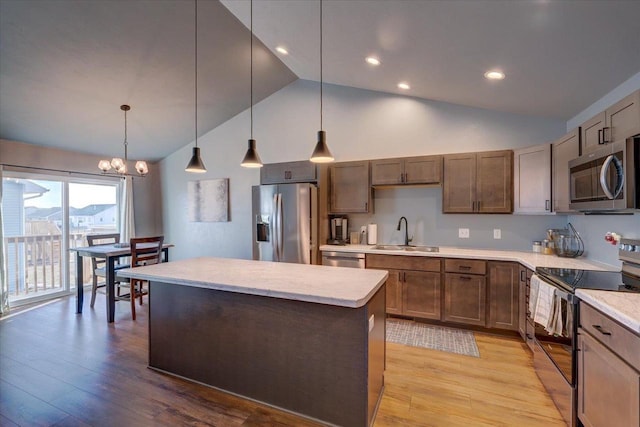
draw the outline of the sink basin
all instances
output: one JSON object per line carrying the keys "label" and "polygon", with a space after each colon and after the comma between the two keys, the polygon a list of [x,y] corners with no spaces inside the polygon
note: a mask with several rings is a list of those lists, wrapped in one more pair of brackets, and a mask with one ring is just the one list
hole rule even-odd
{"label": "sink basin", "polygon": [[405,247],[404,246],[396,245],[377,245],[372,249],[381,250],[395,250],[400,251],[405,249]]}
{"label": "sink basin", "polygon": [[398,251],[402,251],[425,252],[439,252],[439,247],[433,246],[415,246],[411,245],[407,246],[401,245],[376,245],[373,249],[379,250]]}

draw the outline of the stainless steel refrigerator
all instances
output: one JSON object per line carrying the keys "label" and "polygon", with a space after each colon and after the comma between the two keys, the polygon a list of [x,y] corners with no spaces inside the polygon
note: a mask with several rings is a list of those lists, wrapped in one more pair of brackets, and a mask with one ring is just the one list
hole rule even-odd
{"label": "stainless steel refrigerator", "polygon": [[252,187],[253,247],[253,259],[269,261],[312,264],[317,263],[317,232],[318,226],[317,189],[315,185],[307,183],[294,184],[261,185]]}

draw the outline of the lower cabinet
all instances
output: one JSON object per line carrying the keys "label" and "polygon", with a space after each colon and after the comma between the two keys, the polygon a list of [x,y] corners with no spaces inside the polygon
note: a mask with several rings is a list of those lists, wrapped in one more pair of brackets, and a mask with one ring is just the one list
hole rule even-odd
{"label": "lower cabinet", "polygon": [[582,302],[580,302],[580,320],[578,332],[577,392],[578,398],[577,410],[579,419],[585,427],[631,426],[640,427],[640,335],[621,325],[598,310]]}
{"label": "lower cabinet", "polygon": [[453,322],[481,326],[486,326],[486,277],[481,275],[446,273],[444,283],[444,309],[443,320]]}
{"label": "lower cabinet", "polygon": [[386,313],[440,320],[441,316],[441,264],[440,259],[427,257],[413,257],[389,255],[367,254],[365,267],[370,268],[387,270],[389,274],[386,285]]}
{"label": "lower cabinet", "polygon": [[511,262],[488,262],[489,280],[489,306],[488,327],[500,329],[518,331],[519,329],[519,264]]}

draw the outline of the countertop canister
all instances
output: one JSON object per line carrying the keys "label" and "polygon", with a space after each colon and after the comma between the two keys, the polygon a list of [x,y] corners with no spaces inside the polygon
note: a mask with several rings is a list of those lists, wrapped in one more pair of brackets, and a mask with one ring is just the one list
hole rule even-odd
{"label": "countertop canister", "polygon": [[372,245],[378,244],[377,243],[377,224],[368,224],[367,229],[367,244]]}

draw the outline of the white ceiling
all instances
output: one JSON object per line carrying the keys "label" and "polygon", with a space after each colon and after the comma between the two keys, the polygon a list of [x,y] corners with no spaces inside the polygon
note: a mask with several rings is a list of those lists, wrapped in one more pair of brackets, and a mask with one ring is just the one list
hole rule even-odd
{"label": "white ceiling", "polygon": [[[407,95],[502,111],[569,119],[640,70],[640,0],[432,0],[364,0],[324,1],[324,82],[400,94],[395,84],[404,79],[413,86]],[[129,158],[159,159],[194,140],[194,2],[186,0],[139,0],[119,1],[97,0],[0,0],[0,138],[10,139],[108,156],[122,153],[123,120],[120,104],[131,104],[129,116]],[[198,133],[202,135],[249,107],[249,0],[199,1],[199,50]],[[319,2],[308,0],[255,0],[254,5],[254,34],[261,40],[254,47],[254,101],[259,101],[297,78],[319,80]],[[493,66],[503,69],[508,76],[503,82],[487,82],[482,73]],[[373,53],[384,62],[377,68],[370,68],[363,59]],[[279,43],[289,48],[290,56],[271,53]]]}

